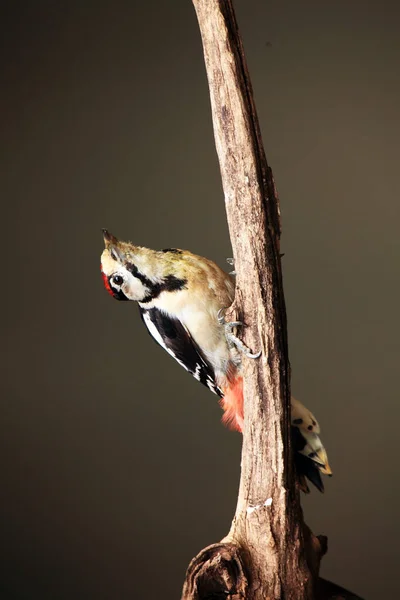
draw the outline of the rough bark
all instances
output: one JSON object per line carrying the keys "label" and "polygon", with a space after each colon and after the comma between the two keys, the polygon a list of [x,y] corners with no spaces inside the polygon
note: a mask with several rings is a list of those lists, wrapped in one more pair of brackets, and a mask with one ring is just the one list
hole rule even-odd
{"label": "rough bark", "polygon": [[229,534],[222,542],[204,549],[189,565],[181,600],[199,600],[223,598],[257,600],[265,599],[310,600],[317,594],[322,598],[331,597],[317,588],[320,559],[326,550],[326,537],[315,537],[303,521],[293,464],[289,431],[290,401],[290,370],[288,358],[285,303],[283,291],[279,241],[280,235],[280,220],[279,205],[272,174],[265,157],[248,71],[231,0],[193,0],[200,28],[210,92],[215,141],[219,160],[236,273],[236,296],[230,315],[246,323],[242,333],[245,342],[254,351],[263,350],[259,360],[244,359],[244,403],[245,415],[240,486],[236,511]]}

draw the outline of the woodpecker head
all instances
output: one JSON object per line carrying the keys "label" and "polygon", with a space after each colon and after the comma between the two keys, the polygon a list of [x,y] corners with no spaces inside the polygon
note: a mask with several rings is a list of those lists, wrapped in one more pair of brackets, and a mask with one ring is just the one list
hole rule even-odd
{"label": "woodpecker head", "polygon": [[171,261],[164,251],[155,251],[147,248],[135,246],[127,242],[120,241],[114,236],[104,229],[103,232],[105,247],[101,257],[101,271],[105,287],[112,296],[119,300],[132,300],[145,304],[150,302],[165,291],[177,291],[186,287],[186,279],[176,276],[176,261]]}

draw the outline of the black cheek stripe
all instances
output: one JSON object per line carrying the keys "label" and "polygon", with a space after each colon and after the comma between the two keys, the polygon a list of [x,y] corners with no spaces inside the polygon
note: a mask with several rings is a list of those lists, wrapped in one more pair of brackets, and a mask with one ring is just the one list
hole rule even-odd
{"label": "black cheek stripe", "polygon": [[140,301],[142,303],[148,303],[156,298],[164,291],[172,292],[174,291],[178,291],[185,288],[188,280],[178,278],[173,275],[166,276],[161,282],[155,283],[151,281],[148,277],[141,273],[135,265],[129,262],[126,266],[127,270],[143,284],[149,291],[145,298]]}
{"label": "black cheek stripe", "polygon": [[121,291],[117,292],[114,292],[114,298],[120,301],[129,301],[129,298],[125,296],[125,294]]}

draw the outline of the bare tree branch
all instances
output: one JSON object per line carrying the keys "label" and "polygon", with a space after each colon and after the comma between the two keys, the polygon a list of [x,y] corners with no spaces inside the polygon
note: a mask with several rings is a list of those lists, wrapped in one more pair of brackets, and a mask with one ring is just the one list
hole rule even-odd
{"label": "bare tree branch", "polygon": [[219,160],[236,273],[236,297],[231,311],[245,321],[245,342],[254,351],[263,350],[259,360],[244,359],[244,396],[245,420],[243,440],[241,480],[236,511],[229,534],[222,542],[204,549],[189,565],[182,600],[199,600],[223,598],[257,600],[274,599],[309,600],[314,598],[321,557],[326,550],[326,538],[318,538],[304,525],[294,470],[289,431],[290,425],[290,370],[288,358],[285,303],[283,291],[279,241],[280,235],[279,204],[271,171],[266,160],[246,62],[231,0],[193,0],[200,28],[210,92],[215,141]]}

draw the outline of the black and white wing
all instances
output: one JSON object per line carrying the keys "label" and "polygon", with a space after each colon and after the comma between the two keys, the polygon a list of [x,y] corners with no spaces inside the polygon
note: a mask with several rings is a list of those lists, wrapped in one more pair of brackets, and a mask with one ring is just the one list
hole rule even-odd
{"label": "black and white wing", "polygon": [[203,356],[200,349],[186,328],[179,319],[172,318],[156,308],[146,309],[139,307],[142,319],[151,335],[159,345],[163,347],[177,362],[189,372],[199,381],[214,393],[223,398],[223,393],[216,383],[214,370],[207,360]]}

